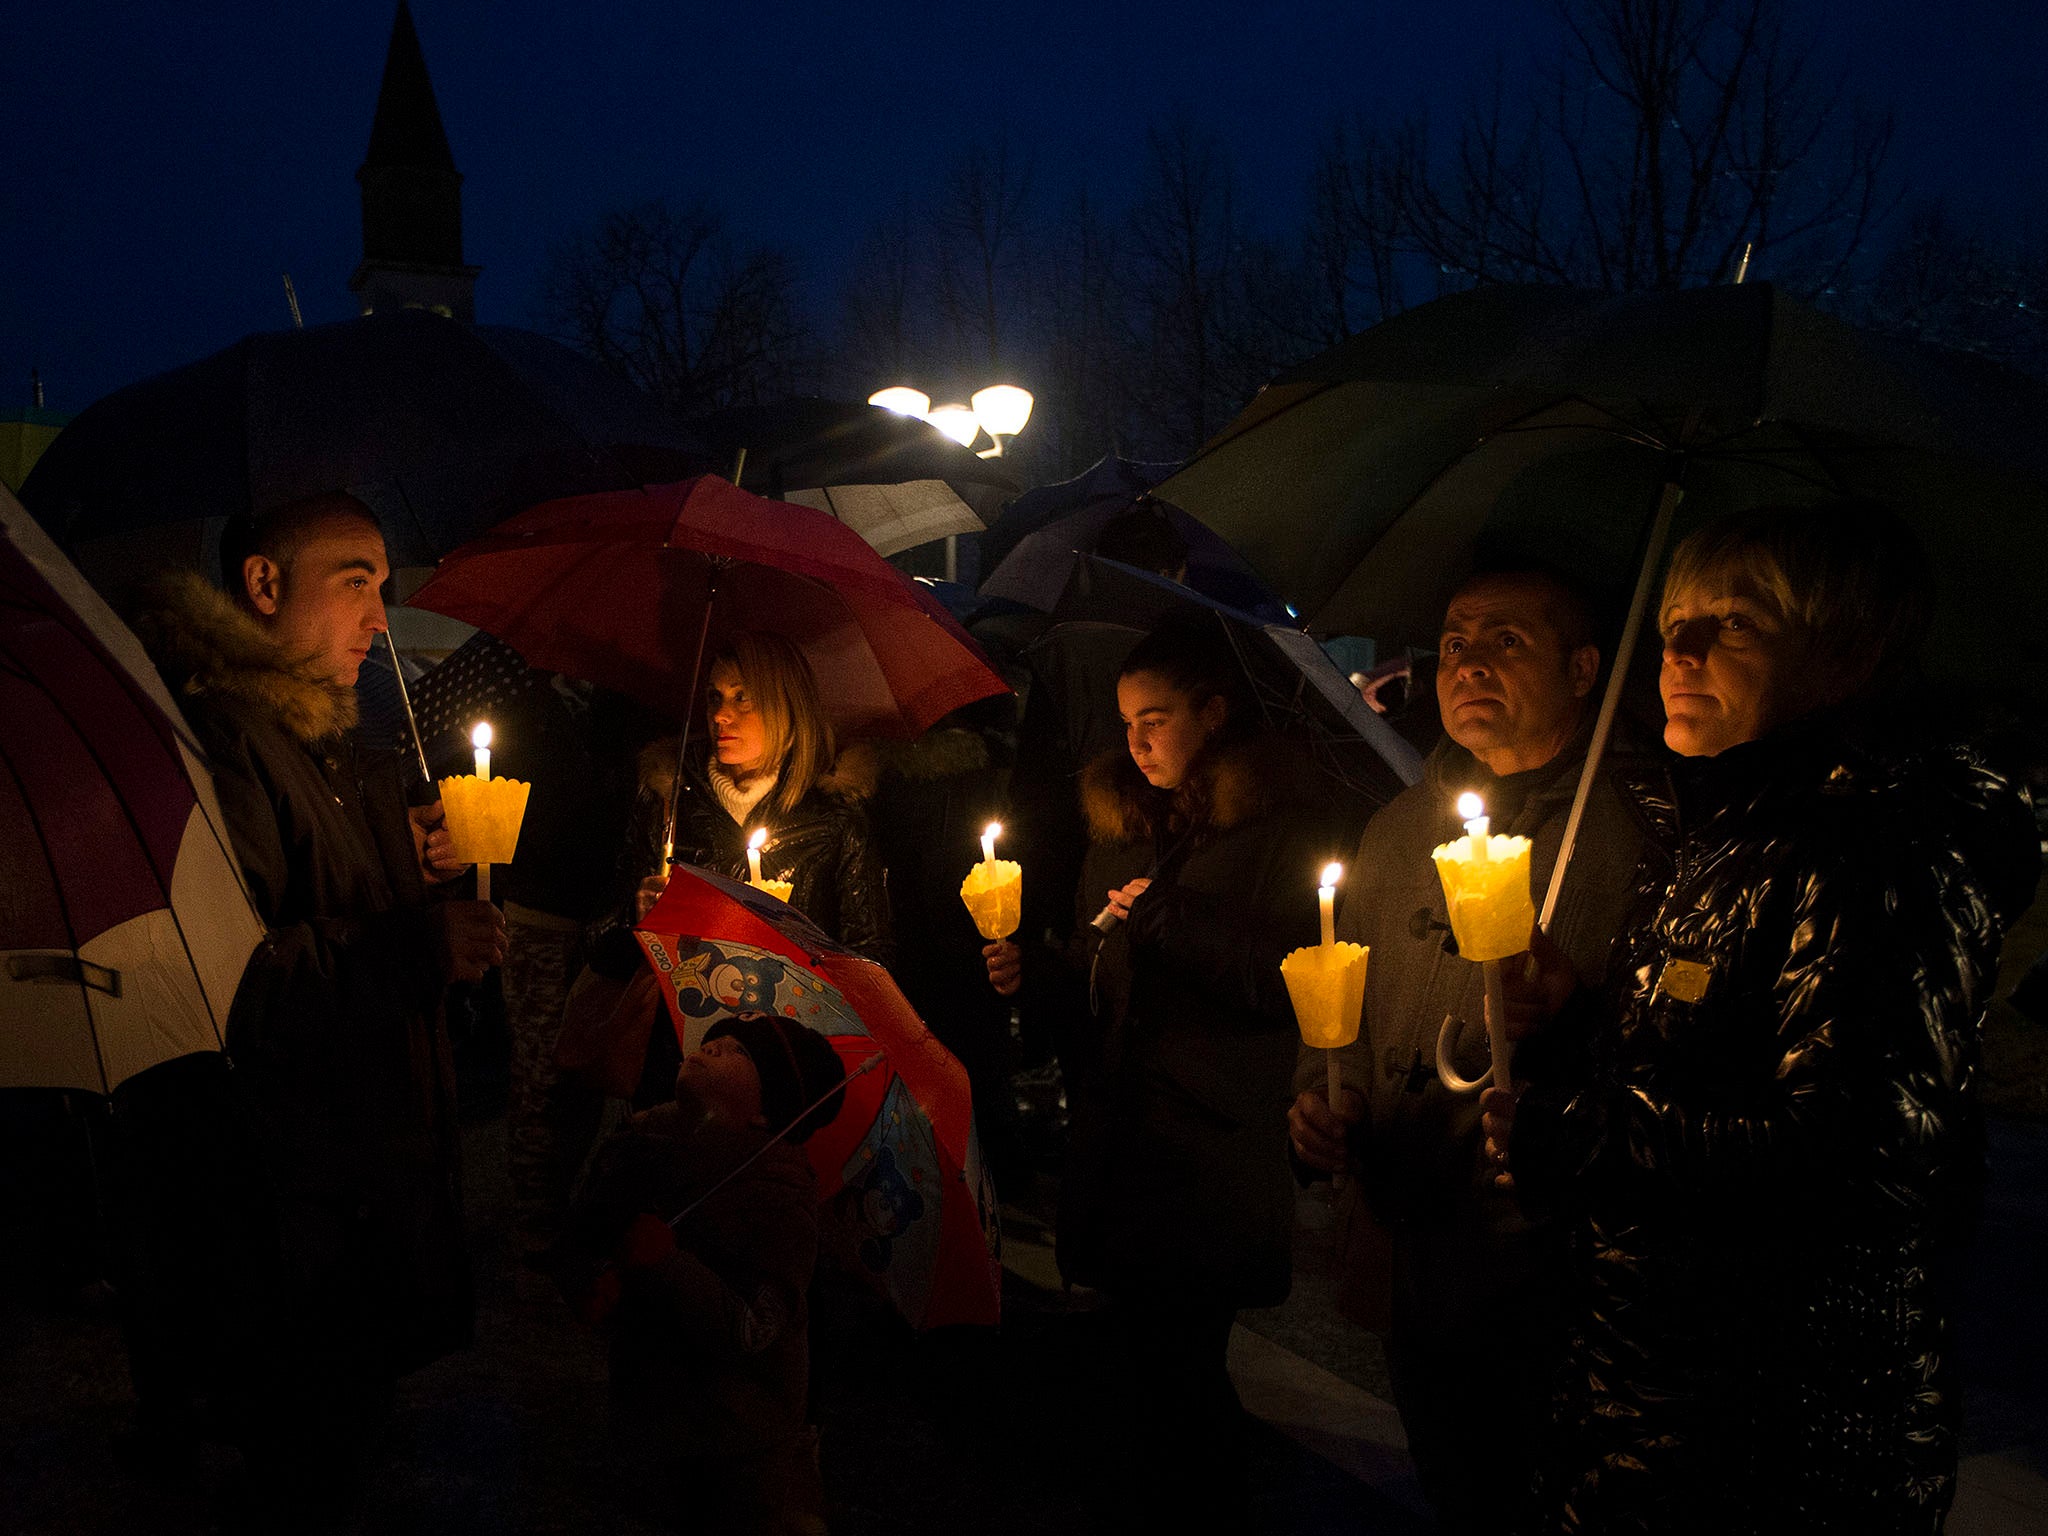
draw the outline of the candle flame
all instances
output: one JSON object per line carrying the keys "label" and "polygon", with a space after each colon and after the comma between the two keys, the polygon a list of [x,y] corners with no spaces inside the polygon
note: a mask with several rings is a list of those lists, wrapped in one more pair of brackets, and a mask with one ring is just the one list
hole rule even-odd
{"label": "candle flame", "polygon": [[478,750],[485,750],[490,747],[493,735],[491,725],[487,722],[479,722],[473,729],[471,737],[473,747]]}
{"label": "candle flame", "polygon": [[1341,880],[1343,873],[1343,864],[1333,862],[1325,866],[1321,873],[1320,886],[1325,887],[1333,887]]}
{"label": "candle flame", "polygon": [[1003,830],[1000,823],[992,821],[984,828],[983,838],[991,841],[1000,836]]}
{"label": "candle flame", "polygon": [[750,850],[757,851],[765,847],[768,836],[768,831],[765,826],[755,829],[749,838],[747,846]]}
{"label": "candle flame", "polygon": [[1479,818],[1485,814],[1485,806],[1480,796],[1473,792],[1467,791],[1459,795],[1457,802],[1457,814],[1460,819],[1467,821]]}

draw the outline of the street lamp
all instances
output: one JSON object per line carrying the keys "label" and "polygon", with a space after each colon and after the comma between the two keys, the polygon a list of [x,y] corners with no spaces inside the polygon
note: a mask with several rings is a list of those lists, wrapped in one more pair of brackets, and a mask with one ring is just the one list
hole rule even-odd
{"label": "street lamp", "polygon": [[[1018,435],[1029,419],[1034,403],[1032,393],[1016,385],[996,384],[974,392],[971,406],[954,403],[932,406],[929,394],[902,384],[885,388],[871,395],[867,403],[905,415],[918,417],[964,448],[969,446],[985,431],[992,445],[977,452],[983,459],[1002,455],[1006,438]],[[945,576],[948,581],[957,580],[957,537],[949,534],[945,540]]]}
{"label": "street lamp", "polygon": [[915,388],[899,385],[879,390],[867,398],[869,404],[924,420],[963,447],[969,446],[979,434],[986,432],[993,446],[978,451],[981,457],[1001,456],[1005,439],[1019,435],[1031,415],[1035,399],[1029,391],[1014,385],[996,384],[974,392],[971,405],[950,404],[932,405],[930,396]]}
{"label": "street lamp", "polygon": [[981,453],[983,457],[1001,456],[1003,450],[1003,439],[1020,433],[1028,421],[1035,399],[1029,391],[1013,385],[997,384],[978,391],[971,397],[972,409],[981,426],[990,436],[993,446]]}

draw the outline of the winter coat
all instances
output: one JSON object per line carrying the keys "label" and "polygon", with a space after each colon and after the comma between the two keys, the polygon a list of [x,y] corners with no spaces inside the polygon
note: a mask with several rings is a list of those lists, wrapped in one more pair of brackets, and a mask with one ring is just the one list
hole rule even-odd
{"label": "winter coat", "polygon": [[[1336,936],[1369,947],[1365,1004],[1358,1041],[1338,1052],[1344,1083],[1365,1098],[1368,1113],[1351,1138],[1359,1177],[1348,1186],[1341,1210],[1346,1287],[1373,1323],[1385,1323],[1386,1233],[1431,1261],[1430,1296],[1462,1336],[1545,1263],[1523,1212],[1493,1186],[1495,1170],[1485,1158],[1477,1093],[1457,1094],[1444,1087],[1435,1069],[1438,1034],[1447,1015],[1465,1021],[1452,1055],[1462,1077],[1477,1078],[1489,1065],[1481,966],[1458,956],[1432,848],[1461,834],[1455,799],[1468,789],[1482,796],[1495,832],[1531,838],[1531,898],[1541,908],[1584,760],[1591,723],[1576,741],[1543,767],[1498,778],[1446,737],[1430,755],[1423,778],[1373,817],[1347,870]],[[1626,777],[1640,793],[1645,769],[1633,753],[1615,749],[1596,783],[1577,837],[1572,866],[1548,935],[1563,949],[1583,983],[1596,986],[1604,977],[1607,949],[1634,894],[1645,829],[1617,784]],[[1296,1075],[1297,1090],[1324,1091],[1327,1084],[1326,1052],[1304,1047]]]}
{"label": "winter coat", "polygon": [[279,650],[255,621],[195,575],[159,582],[144,597],[132,622],[203,744],[235,851],[267,933],[247,969],[227,1023],[233,1085],[270,1198],[278,1270],[265,1298],[282,1337],[322,1342],[372,1370],[402,1371],[469,1342],[472,1308],[461,1212],[453,1067],[440,1011],[443,983],[396,760],[358,753],[352,734],[355,696]]}
{"label": "winter coat", "polygon": [[1592,1029],[1530,1041],[1511,1164],[1524,1197],[1555,1202],[1574,1220],[1583,1285],[1533,1532],[1930,1532],[1938,1530],[1955,1491],[1957,1406],[1945,1279],[1981,1185],[1984,1150],[1972,1076],[2004,927],[2031,901],[2039,855],[2025,789],[1972,748],[1912,749],[1863,722],[1815,717],[1676,771],[1675,872],[1646,886],[1615,951]]}
{"label": "winter coat", "polygon": [[[676,1229],[677,1248],[653,1267],[624,1269],[619,1305],[610,1323],[611,1385],[615,1434],[628,1449],[652,1457],[744,1457],[790,1441],[805,1424],[808,1364],[806,1297],[816,1257],[818,1194],[804,1150],[785,1140],[775,1144],[701,1205]],[[642,1112],[602,1144],[571,1212],[561,1251],[569,1267],[608,1258],[636,1214],[675,1217],[764,1145],[765,1130],[703,1119],[691,1099]]]}
{"label": "winter coat", "polygon": [[[894,955],[894,939],[885,872],[870,835],[866,803],[874,794],[877,765],[873,753],[856,746],[843,752],[832,773],[819,781],[788,811],[780,807],[774,790],[751,811],[745,827],[734,821],[713,792],[700,761],[687,768],[676,822],[674,859],[743,881],[749,877],[746,840],[755,828],[766,826],[770,834],[762,853],[762,875],[792,882],[791,903],[831,938],[887,966]],[[675,749],[672,741],[651,746],[643,755],[641,807],[636,820],[637,881],[658,867],[661,825],[673,779]]]}
{"label": "winter coat", "polygon": [[[1058,1217],[1058,1259],[1065,1279],[1113,1291],[1199,1290],[1231,1306],[1275,1305],[1290,1289],[1294,1184],[1288,1169],[1286,1122],[1298,1034],[1278,966],[1287,951],[1316,941],[1315,872],[1328,854],[1308,829],[1304,776],[1279,743],[1253,741],[1218,750],[1172,798],[1150,788],[1122,749],[1103,755],[1084,774],[1081,792],[1093,842],[1077,889],[1073,967],[1088,992],[1087,1054],[1069,1062],[1075,1116]],[[1153,883],[1134,905],[1130,919],[1099,939],[1090,924],[1107,892],[1150,873]],[[1189,830],[1174,808],[1192,804],[1205,807]]]}

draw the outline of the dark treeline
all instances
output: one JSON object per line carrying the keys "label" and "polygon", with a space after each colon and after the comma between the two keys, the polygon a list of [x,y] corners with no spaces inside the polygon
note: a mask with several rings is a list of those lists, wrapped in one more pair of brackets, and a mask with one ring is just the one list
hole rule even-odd
{"label": "dark treeline", "polygon": [[1742,267],[1867,326],[1979,352],[2048,375],[2048,232],[2037,218],[1973,223],[1916,194],[1887,168],[1894,124],[1824,62],[1825,39],[1792,28],[1781,0],[1562,0],[1555,56],[1476,84],[1462,116],[1446,126],[1418,113],[1390,128],[1359,115],[1332,120],[1305,151],[1299,224],[1283,234],[1253,229],[1239,208],[1229,154],[1193,117],[1166,118],[1151,129],[1141,183],[1128,206],[1107,206],[1084,191],[1049,192],[1031,162],[1000,138],[968,149],[930,200],[887,207],[866,233],[827,313],[811,312],[793,256],[739,239],[710,203],[649,202],[618,211],[555,248],[537,305],[540,323],[625,373],[686,415],[813,390],[859,399],[884,382],[913,381],[945,398],[999,378],[1031,387],[1040,401],[1029,432],[1013,446],[1020,474],[1037,481],[1074,473],[1108,450],[1147,460],[1186,457],[1279,370],[1409,306],[1479,282],[1562,282],[1619,292],[1733,281]]}

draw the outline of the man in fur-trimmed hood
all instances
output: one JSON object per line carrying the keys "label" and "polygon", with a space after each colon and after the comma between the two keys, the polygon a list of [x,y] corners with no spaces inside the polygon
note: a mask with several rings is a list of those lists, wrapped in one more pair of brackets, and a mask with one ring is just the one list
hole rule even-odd
{"label": "man in fur-trimmed hood", "polygon": [[382,535],[366,507],[338,495],[295,504],[256,522],[236,519],[222,538],[225,594],[184,573],[146,588],[130,620],[204,745],[234,848],[267,932],[245,975],[228,1022],[228,1102],[246,1138],[250,1201],[261,1210],[228,1280],[234,1338],[222,1342],[215,1392],[261,1491],[345,1506],[366,1470],[396,1376],[469,1341],[471,1304],[461,1224],[452,1069],[439,1007],[450,980],[475,980],[503,958],[503,919],[485,902],[428,900],[429,886],[458,875],[432,807],[409,819],[397,765],[359,751],[353,735],[355,675],[386,622],[379,590],[388,575]]}

